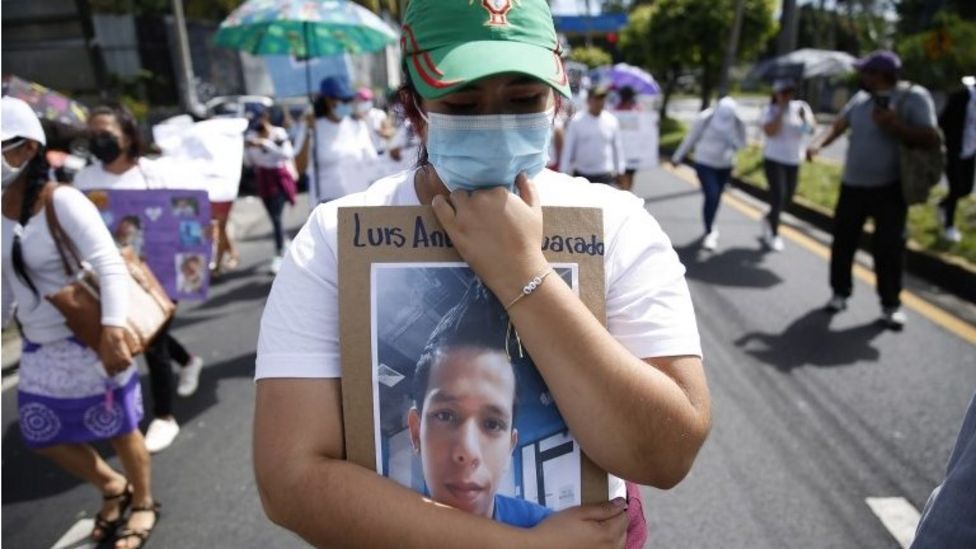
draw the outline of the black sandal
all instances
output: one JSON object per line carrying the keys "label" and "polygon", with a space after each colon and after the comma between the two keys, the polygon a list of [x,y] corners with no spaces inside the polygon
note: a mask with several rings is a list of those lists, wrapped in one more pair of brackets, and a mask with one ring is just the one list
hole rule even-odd
{"label": "black sandal", "polygon": [[[119,499],[118,516],[115,520],[109,521],[104,518],[100,511],[95,515],[94,519],[95,523],[92,532],[90,536],[92,540],[99,543],[104,541],[111,537],[126,519],[126,512],[131,504],[132,492],[132,486],[128,482],[122,492],[112,495],[103,494],[103,501],[107,502]],[[96,529],[102,532],[102,537],[96,538],[95,533]]]}
{"label": "black sandal", "polygon": [[132,506],[129,518],[136,513],[151,513],[155,516],[152,526],[147,529],[141,530],[136,530],[131,528],[127,528],[119,532],[116,537],[116,544],[120,541],[130,538],[136,538],[140,541],[135,547],[136,549],[141,548],[146,544],[152,532],[158,523],[160,513],[161,503],[155,502],[147,506]]}

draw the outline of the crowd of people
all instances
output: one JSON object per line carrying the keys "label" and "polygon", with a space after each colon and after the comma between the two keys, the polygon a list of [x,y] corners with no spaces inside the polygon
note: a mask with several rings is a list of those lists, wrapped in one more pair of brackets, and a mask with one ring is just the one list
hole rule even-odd
{"label": "crowd of people", "polygon": [[[403,51],[405,61],[428,55],[427,41],[446,41],[471,57],[498,54],[489,70],[476,63],[444,64],[435,81],[421,63],[406,63],[407,83],[387,100],[338,76],[323,79],[310,109],[293,120],[285,108],[259,112],[243,136],[245,157],[273,229],[274,252],[268,268],[276,277],[261,324],[256,367],[255,462],[257,481],[268,516],[312,543],[461,545],[472,535],[517,547],[527,540],[519,532],[433,505],[344,460],[339,358],[338,261],[334,244],[338,206],[430,204],[463,258],[490,292],[505,299],[522,292],[504,312],[548,383],[564,417],[589,457],[618,480],[610,505],[584,505],[563,513],[540,512],[532,534],[547,547],[641,547],[646,535],[637,483],[669,488],[684,478],[709,430],[710,412],[697,327],[683,269],[665,234],[632,193],[636,166],[624,155],[622,127],[612,112],[642,109],[633,88],[594,84],[577,111],[567,82],[549,77],[562,70],[547,2],[526,0],[505,14],[525,31],[519,40],[477,40],[487,29],[482,12],[413,0],[404,15],[415,40]],[[96,487],[103,499],[91,536],[94,541],[115,539],[118,547],[142,547],[160,515],[151,488],[151,455],[170,446],[180,431],[172,412],[174,395],[189,397],[195,393],[204,361],[171,335],[167,321],[145,352],[153,414],[144,437],[138,427],[144,415],[139,377],[126,341],[127,277],[117,243],[84,191],[178,188],[181,182],[147,156],[136,120],[122,107],[96,107],[87,119],[92,161],[69,185],[53,184],[45,157],[46,136],[35,114],[25,102],[6,96],[3,100],[3,323],[17,317],[23,338],[18,401],[22,436],[29,447]],[[939,121],[927,90],[899,83],[900,60],[891,52],[876,52],[859,62],[862,87],[823,135],[815,138],[816,120],[809,104],[797,98],[797,82],[777,79],[762,117],[763,162],[771,204],[759,227],[762,241],[772,251],[784,250],[780,221],[795,192],[802,163],[845,133],[850,141],[835,218],[828,310],[843,312],[852,292],[851,267],[866,218],[874,219],[873,253],[884,322],[898,330],[906,323],[900,300],[907,205],[901,194],[899,147],[936,145],[940,120],[949,150],[949,194],[938,206],[948,240],[959,239],[953,224],[957,200],[971,192],[976,141],[976,88],[971,84],[953,98]],[[607,229],[607,329],[593,318],[573,290],[547,272],[541,251],[542,204],[600,207]],[[678,165],[691,155],[703,194],[703,249],[714,252],[720,245],[716,217],[739,150],[747,144],[746,127],[731,96],[700,113],[670,162]],[[43,212],[55,215],[100,280],[102,329],[98,349],[83,345],[44,296],[70,282]],[[232,203],[212,203],[215,279],[240,261],[228,228]],[[306,187],[312,212],[292,244],[282,214]],[[112,470],[90,443],[109,439],[125,471]],[[380,523],[362,514],[379,497],[391,512]],[[462,345],[426,358],[435,370]],[[496,516],[491,499],[478,514]],[[417,438],[425,419],[415,417]],[[322,305],[306,306],[310,294]]]}

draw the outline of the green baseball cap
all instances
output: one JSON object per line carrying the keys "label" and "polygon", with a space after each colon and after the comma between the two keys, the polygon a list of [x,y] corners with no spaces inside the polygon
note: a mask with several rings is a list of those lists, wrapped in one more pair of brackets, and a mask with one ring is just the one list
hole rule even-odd
{"label": "green baseball cap", "polygon": [[422,97],[430,99],[441,97],[482,78],[503,73],[521,73],[544,82],[566,97],[570,97],[569,83],[560,56],[559,47],[549,6],[545,0],[410,0],[405,14],[401,38],[403,61],[414,85]]}

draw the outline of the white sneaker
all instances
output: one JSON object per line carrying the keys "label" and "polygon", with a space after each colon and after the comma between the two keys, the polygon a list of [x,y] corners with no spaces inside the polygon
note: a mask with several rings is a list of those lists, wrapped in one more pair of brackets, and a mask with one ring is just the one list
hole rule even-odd
{"label": "white sneaker", "polygon": [[835,294],[828,302],[825,307],[825,310],[831,313],[838,313],[847,309],[847,299],[843,296]]}
{"label": "white sneaker", "polygon": [[778,235],[773,237],[769,244],[769,246],[773,251],[780,252],[784,250],[785,246],[783,239]]}
{"label": "white sneaker", "polygon": [[150,424],[145,436],[145,443],[147,448],[150,453],[160,452],[170,446],[180,430],[180,428],[175,419],[164,419],[156,418]]}
{"label": "white sneaker", "polygon": [[892,330],[899,331],[903,329],[907,321],[907,317],[900,307],[887,307],[882,309],[882,315],[881,319],[885,326]]}
{"label": "white sneaker", "polygon": [[702,247],[706,250],[713,251],[718,248],[719,231],[716,229],[714,229],[708,233],[707,233],[703,241]]}
{"label": "white sneaker", "polygon": [[275,256],[272,260],[269,266],[269,270],[270,274],[275,275],[280,271],[281,267],[283,261],[281,256]]}
{"label": "white sneaker", "polygon": [[182,397],[188,397],[195,393],[198,387],[199,376],[203,367],[203,363],[202,359],[194,355],[188,364],[179,370],[179,380],[177,390],[177,394]]}
{"label": "white sneaker", "polygon": [[943,238],[947,241],[953,243],[957,243],[962,240],[962,236],[960,232],[954,226],[946,228],[943,234]]}

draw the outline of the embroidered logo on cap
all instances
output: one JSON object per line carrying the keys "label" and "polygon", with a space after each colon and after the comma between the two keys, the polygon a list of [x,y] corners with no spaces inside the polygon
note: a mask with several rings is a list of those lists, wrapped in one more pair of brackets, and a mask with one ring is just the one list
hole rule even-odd
{"label": "embroidered logo on cap", "polygon": [[[507,26],[509,23],[507,16],[509,12],[512,8],[514,3],[520,0],[480,0],[481,7],[488,11],[490,17],[486,25],[495,26]],[[474,2],[476,0],[470,0],[469,4]]]}

